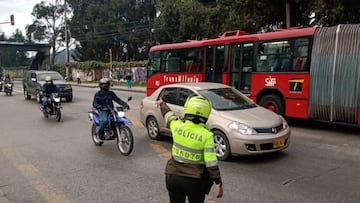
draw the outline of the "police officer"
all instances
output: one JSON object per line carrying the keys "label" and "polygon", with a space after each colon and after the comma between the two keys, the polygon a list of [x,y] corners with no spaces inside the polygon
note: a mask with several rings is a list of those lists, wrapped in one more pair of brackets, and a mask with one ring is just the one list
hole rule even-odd
{"label": "police officer", "polygon": [[[171,203],[184,203],[187,197],[190,203],[202,203],[205,199],[205,194],[209,192],[211,186],[215,181],[217,193],[217,198],[221,198],[223,194],[222,181],[215,151],[213,133],[205,126],[211,111],[211,105],[209,101],[199,96],[192,96],[187,99],[184,106],[183,118],[178,118],[175,115],[161,98],[155,103],[160,106],[161,112],[165,119],[166,125],[171,130],[173,139],[172,152],[172,156],[167,163],[165,171],[166,177],[166,184]],[[210,178],[211,184],[208,184]]]}

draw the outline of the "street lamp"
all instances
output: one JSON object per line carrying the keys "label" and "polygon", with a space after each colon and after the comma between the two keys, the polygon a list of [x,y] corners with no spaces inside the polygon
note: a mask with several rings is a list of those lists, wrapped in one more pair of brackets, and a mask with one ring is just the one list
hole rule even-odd
{"label": "street lamp", "polygon": [[15,25],[14,19],[14,15],[12,13],[10,16],[10,21],[11,25]]}
{"label": "street lamp", "polygon": [[0,22],[0,24],[9,24],[10,23],[11,25],[15,25],[14,16],[12,13],[10,16],[10,22],[4,22]]}

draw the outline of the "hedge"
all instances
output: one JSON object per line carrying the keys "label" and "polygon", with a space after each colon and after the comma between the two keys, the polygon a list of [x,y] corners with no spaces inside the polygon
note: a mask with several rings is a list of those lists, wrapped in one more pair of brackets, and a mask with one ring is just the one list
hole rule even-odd
{"label": "hedge", "polygon": [[[110,65],[111,64],[103,62],[97,61],[85,61],[83,62],[71,62],[69,67],[71,68],[69,69],[74,68],[79,69],[83,71],[87,71],[97,69],[109,69]],[[113,61],[112,63],[112,67],[115,68],[144,67],[146,67],[147,61],[139,61],[121,62]],[[57,71],[63,75],[67,74],[66,73],[65,64],[54,64],[51,69]]]}

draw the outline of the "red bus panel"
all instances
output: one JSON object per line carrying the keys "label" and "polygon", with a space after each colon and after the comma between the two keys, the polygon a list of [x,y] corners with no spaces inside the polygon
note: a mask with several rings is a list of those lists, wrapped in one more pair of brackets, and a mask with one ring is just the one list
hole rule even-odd
{"label": "red bus panel", "polygon": [[309,85],[310,77],[309,73],[252,73],[251,95],[249,97],[258,103],[261,98],[267,95],[278,95],[282,100],[284,104],[285,116],[291,117],[304,118],[308,118],[309,96]]}
{"label": "red bus panel", "polygon": [[147,91],[147,96],[151,95],[152,93],[160,87],[164,85],[175,83],[194,82],[202,82],[204,81],[203,74],[201,73],[158,73],[160,74],[155,74],[150,77],[147,81],[147,87],[146,93]]}

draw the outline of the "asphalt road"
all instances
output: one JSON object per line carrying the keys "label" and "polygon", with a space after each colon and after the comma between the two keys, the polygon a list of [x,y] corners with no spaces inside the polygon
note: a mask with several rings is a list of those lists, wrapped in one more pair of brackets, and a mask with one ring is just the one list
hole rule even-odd
{"label": "asphalt road", "polygon": [[[135,147],[133,153],[127,157],[121,155],[117,150],[115,142],[107,142],[100,148],[93,144],[90,135],[91,124],[87,117],[96,88],[74,87],[74,102],[63,103],[63,119],[57,123],[54,118],[45,119],[39,109],[39,104],[34,100],[25,100],[19,87],[15,87],[14,96],[6,96],[0,92],[0,202],[87,202],[149,202],[160,203],[169,201],[165,185],[164,170],[166,162],[170,155],[171,139],[155,141],[149,139],[145,129],[139,121],[139,106],[144,93],[116,91],[121,98],[134,97],[130,102],[131,110],[126,114],[133,122],[132,128],[135,139]],[[351,127],[309,122],[301,122],[293,127],[290,147],[282,152],[268,155],[232,158],[229,162],[219,162],[224,183],[224,197],[221,202],[339,202],[358,202],[360,195],[358,191],[360,187],[360,129]]]}

